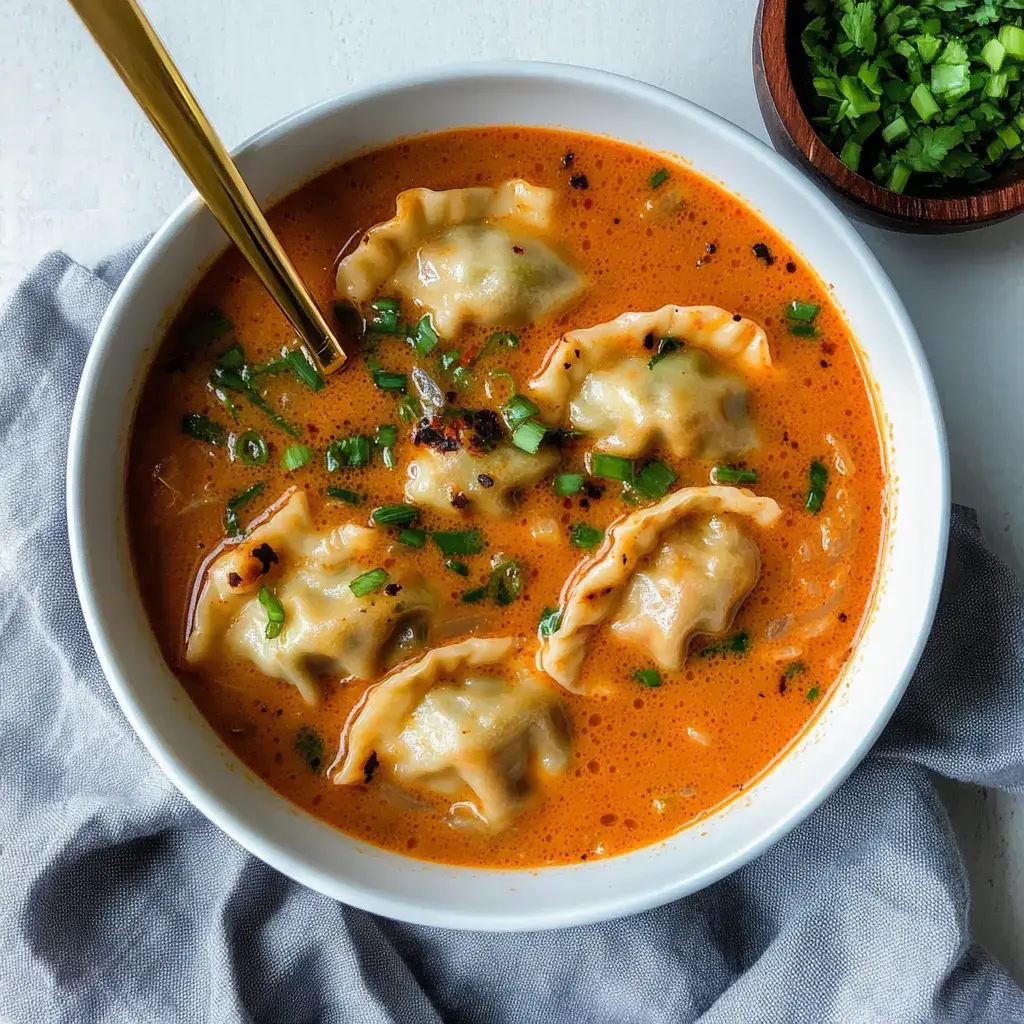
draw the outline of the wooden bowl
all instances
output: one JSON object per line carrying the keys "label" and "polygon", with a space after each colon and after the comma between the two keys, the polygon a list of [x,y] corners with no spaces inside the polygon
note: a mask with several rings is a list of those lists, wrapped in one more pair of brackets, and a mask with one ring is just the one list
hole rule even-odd
{"label": "wooden bowl", "polygon": [[805,13],[802,0],[760,0],[755,24],[753,51],[755,86],[763,120],[774,147],[838,200],[850,215],[877,226],[915,233],[941,233],[969,230],[1008,219],[1024,211],[1024,161],[1017,161],[978,191],[949,191],[926,197],[895,193],[848,169],[817,135],[804,111],[798,94],[808,95],[811,89],[810,73],[799,38]]}

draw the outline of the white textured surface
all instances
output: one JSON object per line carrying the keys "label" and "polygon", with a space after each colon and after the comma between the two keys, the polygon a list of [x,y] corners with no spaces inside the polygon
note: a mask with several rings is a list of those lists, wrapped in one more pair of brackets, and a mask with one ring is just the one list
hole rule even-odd
{"label": "white textured surface", "polygon": [[[414,0],[381,0],[357,5],[328,0],[282,4],[269,0],[149,0],[147,11],[229,146],[297,107],[384,77],[434,64],[510,57],[586,63],[660,85],[701,103],[764,138],[748,66],[754,0],[689,0],[655,6],[650,0],[592,0],[567,6],[528,0],[510,6],[494,0],[456,0],[430,5]],[[44,251],[59,246],[87,264],[155,227],[186,193],[186,182],[66,4],[56,0],[8,0],[0,9],[0,293],[5,294]],[[1020,459],[1024,334],[1019,311],[1024,307],[1024,224],[1024,219],[971,235],[923,239],[864,230],[911,309],[935,374],[949,429],[955,499],[978,508],[983,529],[993,546],[1021,572],[1024,567],[1024,462]],[[943,787],[965,848],[974,889],[977,935],[1024,979],[1023,891],[1024,823],[1014,818],[1019,802],[1007,796]]]}

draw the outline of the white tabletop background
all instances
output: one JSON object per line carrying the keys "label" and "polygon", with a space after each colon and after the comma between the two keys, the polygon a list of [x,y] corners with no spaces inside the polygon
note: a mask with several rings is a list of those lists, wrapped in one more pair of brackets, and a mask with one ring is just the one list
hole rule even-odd
{"label": "white tabletop background", "polygon": [[[751,83],[750,56],[755,0],[577,0],[565,4],[535,0],[371,0],[361,3],[321,0],[143,0],[151,19],[229,148],[284,114],[354,87],[437,64],[506,58],[564,61],[606,69],[675,91],[766,139]],[[67,4],[57,0],[2,0],[0,21],[0,299],[47,250],[61,247],[86,266],[157,227],[189,190],[185,179]],[[958,237],[916,238],[861,228],[910,308],[936,379],[949,434],[954,500],[976,507],[988,542],[1021,573],[1024,566],[1024,223],[1018,221]],[[1002,794],[949,785],[942,787],[964,850],[973,889],[975,934],[1024,982],[1024,814],[1014,817],[1024,803]]]}

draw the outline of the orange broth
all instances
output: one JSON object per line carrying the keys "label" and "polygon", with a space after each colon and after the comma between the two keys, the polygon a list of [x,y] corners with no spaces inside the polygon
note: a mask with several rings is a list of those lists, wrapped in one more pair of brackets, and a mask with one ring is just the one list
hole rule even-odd
{"label": "orange broth", "polygon": [[[370,683],[326,681],[321,705],[309,708],[291,685],[263,677],[248,663],[236,662],[197,674],[184,661],[185,628],[197,575],[222,540],[227,500],[259,480],[267,485],[260,499],[238,511],[243,526],[292,485],[306,489],[316,527],[365,521],[370,507],[401,502],[412,431],[395,416],[395,396],[375,390],[359,354],[317,394],[289,375],[266,378],[266,399],[297,425],[317,456],[307,467],[286,473],[278,463],[290,440],[244,401],[235,424],[205,386],[212,365],[231,339],[191,344],[187,326],[211,306],[224,311],[252,363],[274,360],[294,334],[237,251],[228,251],[201,279],[176,319],[146,381],[134,425],[127,482],[128,514],[136,569],[149,616],[166,659],[199,709],[232,750],[266,782],[300,807],[354,836],[416,857],[455,864],[522,868],[619,854],[663,839],[736,796],[785,752],[835,686],[868,611],[884,529],[884,469],[873,405],[852,338],[821,280],[757,215],[717,186],[661,156],[606,139],[541,129],[487,128],[415,138],[353,159],[302,187],[272,208],[268,218],[324,309],[331,305],[338,250],[373,224],[393,216],[396,193],[409,187],[457,188],[520,177],[558,191],[561,206],[554,240],[591,283],[581,303],[556,320],[517,330],[520,347],[488,353],[486,366],[508,370],[522,388],[560,333],[665,304],[715,304],[766,327],[776,371],[752,387],[751,412],[761,443],[745,462],[760,473],[754,491],[776,499],[785,512],[774,529],[755,532],[763,560],[759,583],[740,608],[735,626],[752,638],[748,653],[702,658],[698,637],[682,673],[662,672],[663,686],[647,689],[631,676],[647,664],[640,653],[597,633],[583,671],[612,683],[610,694],[592,698],[562,691],[573,735],[573,763],[563,775],[539,780],[541,794],[507,831],[494,836],[445,824],[443,799],[424,792],[436,815],[383,797],[373,785],[335,786],[324,771],[335,755],[348,715]],[[485,584],[494,552],[518,557],[527,568],[523,595],[505,609],[488,602],[471,606],[478,633],[522,634],[534,645],[541,611],[557,604],[563,581],[584,554],[569,543],[569,528],[579,522],[603,528],[630,509],[607,481],[599,499],[557,498],[548,479],[527,493],[511,521],[471,517],[488,538],[485,553],[467,557],[468,579],[448,571],[434,546],[401,551],[457,603],[465,590]],[[798,660],[779,661],[780,644],[764,641],[773,619],[812,612],[823,601],[812,574],[825,569],[798,553],[820,549],[820,518],[804,511],[810,461],[829,455],[828,436],[838,439],[850,468],[844,499],[855,513],[855,546],[842,594],[821,633],[802,645]],[[377,452],[370,467],[327,474],[322,451],[329,440],[393,423],[400,427],[396,470],[384,468]],[[235,431],[260,429],[271,451],[267,464],[252,469],[181,433],[182,416],[189,411],[204,413]],[[820,304],[815,339],[792,335],[782,309],[795,298]],[[399,339],[383,342],[378,355],[388,369],[409,372],[416,354]],[[711,464],[667,458],[683,486],[707,484]],[[324,755],[313,771],[295,748],[303,725],[323,738]],[[686,202],[661,218],[641,217],[644,204],[669,188]],[[557,544],[538,546],[529,525],[548,517],[565,527]],[[455,345],[442,344],[428,360],[437,379],[436,354],[451,347],[470,352],[492,332],[471,327]],[[467,408],[496,407],[481,391],[482,372],[456,402]],[[325,497],[329,484],[371,496],[358,508]],[[459,529],[455,519],[428,510],[417,525],[427,529]],[[585,448],[577,441],[566,447],[561,471],[580,469]],[[653,192],[648,179],[664,165],[672,177]],[[586,189],[569,185],[576,175],[586,175]]]}

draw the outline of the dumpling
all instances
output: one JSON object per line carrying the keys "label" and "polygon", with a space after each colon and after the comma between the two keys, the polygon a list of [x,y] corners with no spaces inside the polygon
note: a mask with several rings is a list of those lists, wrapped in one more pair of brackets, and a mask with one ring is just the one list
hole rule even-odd
{"label": "dumpling", "polygon": [[527,804],[535,790],[538,771],[553,775],[566,770],[572,752],[565,714],[557,695],[528,668],[514,660],[522,641],[517,637],[469,639],[433,650],[414,663],[393,673],[372,689],[350,725],[339,757],[343,762],[334,777],[335,784],[363,783],[369,775],[382,772],[401,785],[425,787],[457,799],[449,812],[456,818],[465,816],[493,831],[503,829]]}
{"label": "dumpling", "polygon": [[567,579],[561,594],[559,629],[542,639],[536,665],[568,689],[575,690],[591,634],[607,620],[614,636],[641,649],[668,670],[682,668],[691,638],[698,633],[720,636],[729,629],[739,606],[756,583],[760,569],[759,548],[745,528],[744,519],[764,529],[774,524],[782,512],[776,501],[736,487],[707,486],[680,489],[653,506],[628,515],[612,525],[601,548],[578,565]]}
{"label": "dumpling", "polygon": [[395,217],[369,229],[355,251],[341,261],[336,278],[336,297],[362,306],[381,294],[402,296],[432,314],[433,324],[440,337],[455,338],[465,323],[514,327],[562,312],[583,294],[587,281],[542,239],[552,229],[556,193],[516,178],[496,187],[478,187],[441,191],[418,188],[405,191],[397,196]]}
{"label": "dumpling", "polygon": [[529,383],[531,394],[545,406],[545,419],[553,425],[568,425],[589,435],[598,449],[626,457],[638,456],[662,444],[677,458],[718,459],[742,454],[757,445],[756,434],[747,415],[747,386],[742,374],[757,374],[772,367],[766,332],[755,323],[712,306],[667,306],[650,313],[627,313],[608,323],[566,333],[549,351],[540,370]]}
{"label": "dumpling", "polygon": [[[382,538],[379,531],[349,524],[320,533],[312,527],[306,492],[294,489],[279,501],[268,518],[241,541],[225,549],[208,568],[185,651],[188,662],[197,666],[223,656],[249,660],[265,675],[294,684],[309,704],[318,702],[318,677],[371,679],[399,659],[417,652],[425,641],[439,599],[419,572],[397,565],[389,569],[388,587],[357,598],[349,585],[353,579],[379,564]],[[279,636],[267,638],[268,613],[258,598],[264,583],[282,604],[285,618]]]}
{"label": "dumpling", "polygon": [[477,454],[464,449],[444,452],[425,447],[409,464],[409,479],[405,488],[406,499],[413,504],[431,507],[448,514],[463,512],[499,517],[509,516],[515,510],[515,493],[539,482],[557,465],[560,456],[556,448],[542,447],[534,454],[530,454],[508,443],[501,443],[490,451]]}

